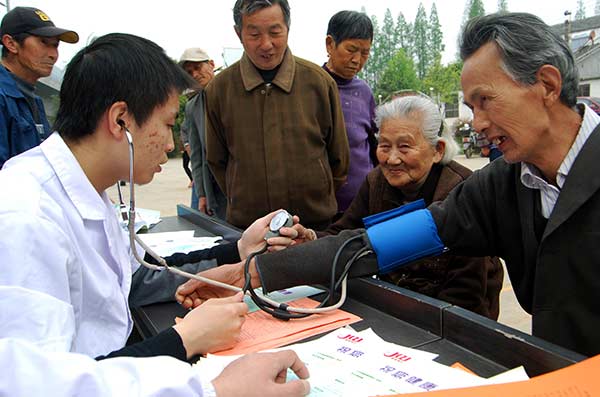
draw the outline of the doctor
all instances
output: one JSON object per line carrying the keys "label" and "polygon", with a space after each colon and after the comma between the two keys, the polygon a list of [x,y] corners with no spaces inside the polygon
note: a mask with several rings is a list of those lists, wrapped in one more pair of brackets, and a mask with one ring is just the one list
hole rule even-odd
{"label": "doctor", "polygon": [[[60,95],[60,106],[55,125],[57,131],[38,147],[8,161],[0,175],[0,285],[16,287],[27,292],[16,298],[12,295],[0,296],[3,301],[0,317],[0,337],[27,338],[48,350],[77,352],[93,357],[169,355],[185,361],[198,354],[219,350],[232,345],[240,331],[247,309],[241,295],[212,301],[206,310],[193,310],[178,324],[149,340],[124,348],[133,325],[128,305],[133,273],[139,265],[132,257],[130,248],[105,190],[110,186],[129,177],[129,156],[125,128],[131,131],[135,149],[134,180],[138,185],[150,182],[173,148],[172,129],[179,107],[178,94],[194,82],[157,45],[143,38],[124,34],[110,34],[97,39],[74,57],[67,67]],[[249,252],[264,244],[263,236],[268,228],[269,215],[255,222],[238,243],[206,251],[223,263],[244,259]],[[150,289],[162,280],[153,278],[144,287]],[[278,238],[274,243],[290,244],[291,238]],[[296,237],[296,230],[289,227],[287,236]],[[58,313],[49,319],[44,313]],[[160,276],[171,277],[165,271]]]}

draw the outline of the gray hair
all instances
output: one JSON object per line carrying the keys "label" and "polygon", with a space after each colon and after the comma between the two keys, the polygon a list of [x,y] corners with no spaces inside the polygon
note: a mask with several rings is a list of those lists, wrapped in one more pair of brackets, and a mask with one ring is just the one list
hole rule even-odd
{"label": "gray hair", "polygon": [[527,13],[505,13],[501,12],[480,17],[470,20],[465,27],[460,42],[460,53],[463,61],[467,59],[484,45],[490,42],[495,42],[501,56],[504,70],[516,81],[522,84],[531,85],[536,82],[536,72],[544,65],[552,65],[560,71],[562,78],[562,87],[560,95],[561,102],[570,107],[575,106],[578,89],[578,74],[573,55],[567,43],[538,17]]}
{"label": "gray hair", "polygon": [[290,28],[290,8],[287,0],[237,0],[233,9],[233,14],[236,32],[241,32],[242,26],[242,19],[243,15],[250,15],[259,10],[270,7],[279,3],[283,13],[285,23],[288,29]]}
{"label": "gray hair", "polygon": [[452,161],[458,152],[458,146],[451,135],[443,120],[437,105],[431,100],[422,96],[406,96],[396,98],[380,106],[376,110],[376,117],[375,121],[379,130],[384,122],[389,119],[408,118],[414,117],[417,114],[421,115],[423,119],[421,131],[424,137],[430,144],[432,148],[436,148],[437,144],[441,141],[445,143],[445,152],[439,164],[445,165]]}

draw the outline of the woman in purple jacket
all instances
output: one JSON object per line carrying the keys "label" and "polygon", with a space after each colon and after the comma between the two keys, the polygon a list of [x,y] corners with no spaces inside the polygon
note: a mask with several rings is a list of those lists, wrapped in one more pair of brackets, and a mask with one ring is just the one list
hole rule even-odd
{"label": "woman in purple jacket", "polygon": [[370,19],[366,14],[353,11],[340,11],[331,18],[328,25],[326,44],[329,60],[323,67],[335,80],[338,87],[350,150],[350,164],[346,183],[337,190],[336,195],[338,206],[338,218],[349,206],[359,189],[366,176],[375,164],[375,151],[377,143],[375,136],[377,129],[374,122],[375,102],[371,89],[364,81],[356,77],[368,59],[373,38],[373,27]]}

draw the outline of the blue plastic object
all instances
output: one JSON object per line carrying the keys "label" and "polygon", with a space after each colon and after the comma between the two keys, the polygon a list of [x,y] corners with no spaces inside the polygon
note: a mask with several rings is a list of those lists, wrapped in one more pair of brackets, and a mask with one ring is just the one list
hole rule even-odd
{"label": "blue plastic object", "polygon": [[403,265],[424,257],[439,255],[444,251],[444,246],[438,234],[436,225],[429,210],[425,208],[424,200],[420,200],[389,211],[371,216],[363,219],[370,244],[377,256],[379,271],[382,274],[388,273]]}

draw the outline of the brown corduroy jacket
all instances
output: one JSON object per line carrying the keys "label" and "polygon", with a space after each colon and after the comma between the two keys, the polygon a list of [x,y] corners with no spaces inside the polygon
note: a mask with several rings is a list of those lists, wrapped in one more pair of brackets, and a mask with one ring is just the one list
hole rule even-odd
{"label": "brown corduroy jacket", "polygon": [[[457,256],[447,252],[439,256],[422,259],[405,266],[390,274],[380,275],[381,279],[391,282],[397,285],[456,305],[496,320],[499,314],[499,294],[502,287],[504,271],[498,258]],[[343,230],[360,228],[364,227],[362,219],[367,216],[395,208],[405,203],[405,199],[401,192],[388,183],[378,166],[367,177],[349,208],[340,219],[319,235],[336,234]],[[444,166],[434,165],[420,193],[420,198],[425,199],[427,205],[444,199],[454,187],[464,181],[473,172],[453,161]]]}
{"label": "brown corduroy jacket", "polygon": [[270,84],[266,83],[245,53],[240,60],[215,77],[206,89],[207,128],[206,132],[207,160],[218,183],[228,197],[227,222],[239,227],[246,227],[256,219],[281,207],[299,216],[303,224],[319,227],[328,224],[337,210],[335,190],[345,182],[349,163],[349,149],[337,87],[333,79],[317,65],[293,56],[288,48],[276,76]]}

